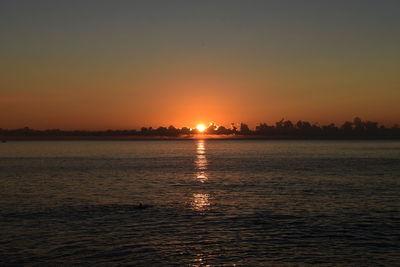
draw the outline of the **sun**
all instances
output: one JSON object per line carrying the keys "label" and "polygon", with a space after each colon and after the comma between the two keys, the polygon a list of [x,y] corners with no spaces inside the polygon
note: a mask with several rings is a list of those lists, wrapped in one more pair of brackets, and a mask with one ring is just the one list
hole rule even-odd
{"label": "sun", "polygon": [[205,131],[206,127],[204,124],[198,124],[196,127],[197,130],[201,133]]}

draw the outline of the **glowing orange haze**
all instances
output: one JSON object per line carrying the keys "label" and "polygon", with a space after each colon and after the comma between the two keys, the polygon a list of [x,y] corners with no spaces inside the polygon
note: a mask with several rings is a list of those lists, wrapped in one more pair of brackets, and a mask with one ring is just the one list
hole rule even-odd
{"label": "glowing orange haze", "polygon": [[[0,128],[18,128],[27,126],[38,129],[58,128],[63,129],[128,129],[152,126],[153,127],[173,125],[177,127],[189,126],[193,128],[199,123],[207,124],[212,121],[220,125],[228,126],[233,122],[246,122],[252,127],[261,122],[273,123],[283,118],[294,121],[301,120],[323,123],[341,123],[357,116],[389,125],[399,122],[400,109],[397,103],[398,91],[390,91],[384,95],[365,92],[356,99],[343,97],[347,92],[330,90],[322,91],[310,86],[302,79],[297,80],[297,86],[272,76],[264,79],[258,79],[244,72],[240,75],[234,71],[229,72],[218,70],[205,71],[204,69],[175,67],[173,73],[162,69],[150,75],[143,75],[135,81],[127,78],[118,80],[101,76],[90,79],[66,81],[62,84],[50,81],[43,85],[37,81],[31,85],[33,91],[20,90],[4,93],[0,99]],[[326,88],[335,88],[332,81]],[[78,90],[83,84],[88,86],[84,89]],[[45,90],[39,86],[44,86]]]}

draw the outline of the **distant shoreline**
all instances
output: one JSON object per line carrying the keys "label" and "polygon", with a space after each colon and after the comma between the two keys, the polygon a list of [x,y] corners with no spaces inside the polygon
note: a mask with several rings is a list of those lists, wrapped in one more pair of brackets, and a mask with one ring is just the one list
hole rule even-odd
{"label": "distant shoreline", "polygon": [[172,140],[196,140],[200,139],[217,140],[400,140],[400,138],[392,137],[366,137],[354,136],[334,137],[324,136],[326,137],[318,136],[313,137],[307,136],[300,136],[296,137],[292,136],[263,136],[255,135],[251,136],[247,135],[186,135],[184,136],[3,136],[0,140],[5,141],[131,141]]}
{"label": "distant shoreline", "polygon": [[4,129],[0,128],[0,140],[5,141],[32,141],[91,140],[118,141],[155,140],[194,140],[198,139],[219,140],[400,140],[400,129],[399,125],[393,125],[390,129],[376,122],[368,121],[364,121],[357,117],[352,122],[347,121],[340,126],[337,126],[333,123],[325,125],[312,124],[306,121],[299,121],[294,123],[289,120],[281,120],[272,125],[261,123],[251,130],[246,123],[241,123],[238,127],[233,124],[228,128],[211,123],[207,128],[205,125],[200,124],[195,128],[181,127],[183,128],[177,128],[172,125],[168,127],[161,126],[157,128],[147,127],[143,127],[139,130],[134,129],[116,130],[63,130],[57,129],[37,130],[27,127],[16,129]]}

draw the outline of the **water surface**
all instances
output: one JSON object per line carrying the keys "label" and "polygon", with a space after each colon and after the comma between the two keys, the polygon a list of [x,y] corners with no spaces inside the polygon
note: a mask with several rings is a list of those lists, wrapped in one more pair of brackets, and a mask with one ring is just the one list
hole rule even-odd
{"label": "water surface", "polygon": [[[245,266],[315,264],[369,266],[381,264],[389,266],[399,264],[400,238],[400,142],[382,141],[290,141],[240,140],[185,140],[181,141],[163,141],[103,142],[91,141],[9,142],[0,145],[0,261],[4,264],[88,264],[95,265],[132,264],[138,266],[176,265],[197,266],[232,265]],[[146,205],[146,209],[136,209],[139,203]]]}

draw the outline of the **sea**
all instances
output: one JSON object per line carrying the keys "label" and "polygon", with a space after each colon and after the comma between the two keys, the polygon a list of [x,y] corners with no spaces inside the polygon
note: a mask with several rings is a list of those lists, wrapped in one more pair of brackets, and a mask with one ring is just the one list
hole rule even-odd
{"label": "sea", "polygon": [[124,266],[321,266],[400,266],[400,141],[390,141],[206,140],[108,141],[20,141],[0,143],[0,266]]}

